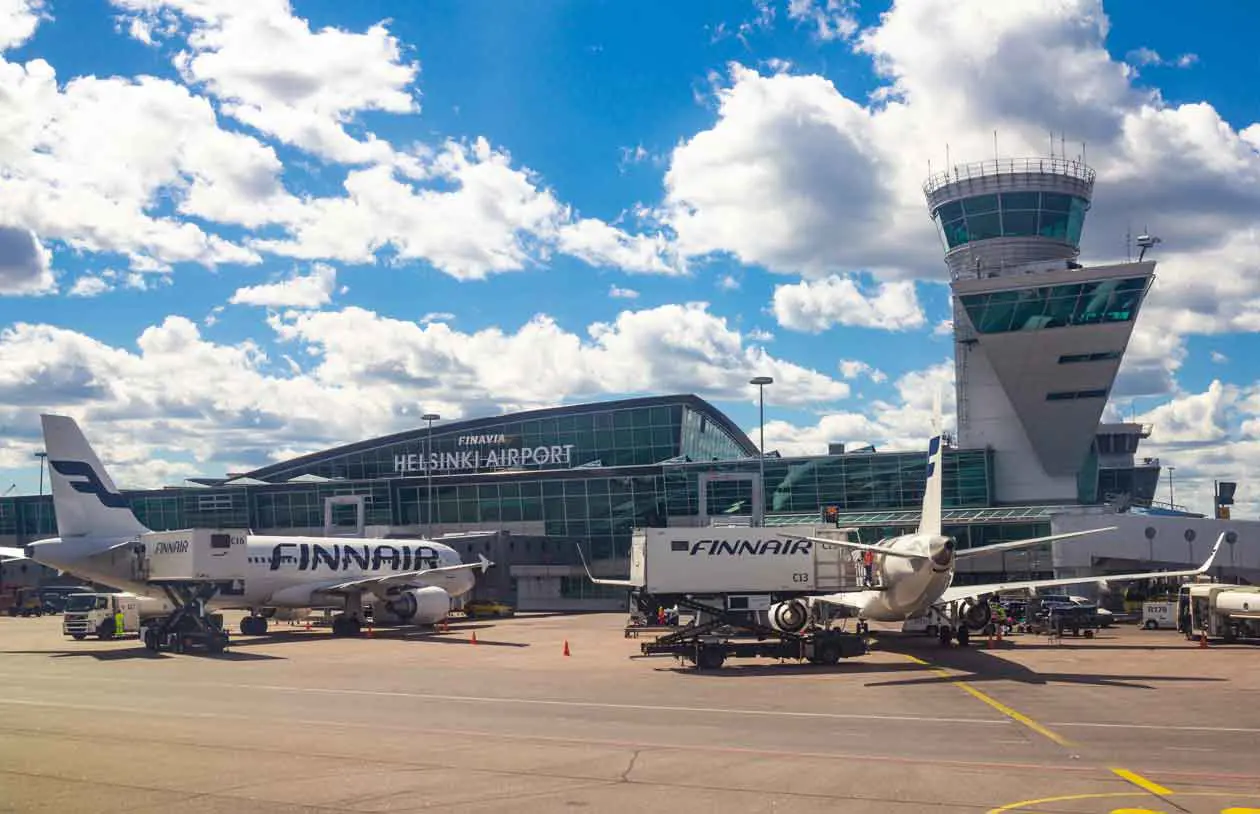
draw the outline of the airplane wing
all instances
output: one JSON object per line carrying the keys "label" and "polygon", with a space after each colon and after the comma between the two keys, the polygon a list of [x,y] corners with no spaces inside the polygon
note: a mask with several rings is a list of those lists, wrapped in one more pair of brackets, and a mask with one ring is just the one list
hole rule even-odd
{"label": "airplane wing", "polygon": [[788,535],[784,537],[807,540],[819,545],[845,548],[862,551],[868,551],[876,555],[897,557],[909,559],[921,559],[930,555],[926,552],[918,553],[892,550],[888,548],[874,544],[866,544],[844,540],[837,540],[792,534]]}
{"label": "airplane wing", "polygon": [[493,563],[483,555],[479,555],[479,563],[468,563],[396,573],[376,575],[334,584],[312,589],[316,590],[337,593],[359,590],[373,590],[379,588],[394,588],[425,587],[425,578],[438,575],[479,568],[483,574]]}
{"label": "airplane wing", "polygon": [[863,591],[850,591],[811,597],[812,601],[851,608],[857,610],[863,610],[866,606],[879,591],[865,590]]}
{"label": "airplane wing", "polygon": [[1034,590],[1045,587],[1054,587],[1093,582],[1104,583],[1116,581],[1124,581],[1202,575],[1209,570],[1225,539],[1223,532],[1218,538],[1211,552],[1205,562],[1197,568],[1188,570],[1109,575],[1086,576],[1070,578],[993,583],[978,585],[952,586],[943,593],[939,602],[943,603],[976,598],[1005,591]]}
{"label": "airplane wing", "polygon": [[1101,528],[1079,531],[993,544],[956,551],[955,558],[959,560],[981,555],[1015,549],[1052,541],[1074,538],[1106,531],[1113,530],[1117,527],[1105,527]]}
{"label": "airplane wing", "polygon": [[24,549],[20,548],[4,547],[0,547],[0,560],[8,560],[25,559],[26,557]]}

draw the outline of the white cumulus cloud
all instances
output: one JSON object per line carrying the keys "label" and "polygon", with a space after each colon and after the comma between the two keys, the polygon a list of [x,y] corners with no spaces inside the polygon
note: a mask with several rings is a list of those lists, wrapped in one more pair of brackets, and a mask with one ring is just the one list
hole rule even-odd
{"label": "white cumulus cloud", "polygon": [[869,294],[862,291],[855,278],[834,276],[823,279],[776,286],[773,301],[773,311],[780,325],[793,330],[817,333],[838,325],[876,328],[895,331],[921,327],[927,321],[918,301],[913,283],[908,281],[881,283]]}
{"label": "white cumulus cloud", "polygon": [[279,308],[315,308],[328,304],[336,285],[336,269],[325,264],[315,263],[307,275],[296,274],[278,282],[240,288],[232,296],[228,303]]}

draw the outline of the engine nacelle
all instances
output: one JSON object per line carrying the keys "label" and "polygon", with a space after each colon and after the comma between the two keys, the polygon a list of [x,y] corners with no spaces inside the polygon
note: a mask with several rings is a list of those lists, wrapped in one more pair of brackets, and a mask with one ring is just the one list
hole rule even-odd
{"label": "engine nacelle", "polygon": [[441,587],[432,586],[403,591],[386,599],[373,602],[373,618],[382,622],[396,622],[423,625],[432,625],[446,618],[451,608],[451,599],[449,594]]}
{"label": "engine nacelle", "polygon": [[960,614],[961,620],[970,630],[981,631],[992,621],[992,610],[987,600],[974,603],[968,601],[962,608]]}
{"label": "engine nacelle", "polygon": [[769,624],[776,630],[786,633],[796,633],[804,629],[809,621],[809,608],[806,602],[800,599],[793,599],[775,604],[769,608]]}

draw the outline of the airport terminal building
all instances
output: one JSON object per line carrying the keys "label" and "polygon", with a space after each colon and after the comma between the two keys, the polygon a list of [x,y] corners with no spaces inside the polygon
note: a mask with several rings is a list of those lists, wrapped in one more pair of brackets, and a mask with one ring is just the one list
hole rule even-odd
{"label": "airport terminal building", "polygon": [[[590,586],[579,563],[578,544],[604,575],[624,575],[634,528],[724,524],[833,522],[859,528],[864,541],[909,531],[917,525],[926,474],[926,449],[889,452],[832,445],[826,454],[786,458],[768,450],[762,489],[758,448],[726,415],[698,396],[682,394],[620,400],[448,422],[342,446],[223,478],[201,479],[165,489],[125,492],[139,519],[154,530],[196,527],[247,527],[258,533],[433,536],[479,529],[503,532],[480,540],[453,543],[468,559],[484,553],[497,564],[476,591],[529,608],[622,607],[625,592]],[[1090,267],[1075,262],[1095,177],[1082,163],[1055,157],[960,165],[933,177],[923,186],[929,212],[940,230],[953,293],[958,432],[944,449],[944,524],[962,548],[1108,525],[1118,530],[1072,543],[971,559],[959,581],[1061,576],[1199,564],[1218,533],[1231,531],[1229,553],[1218,564],[1260,580],[1260,522],[1219,520],[1155,502],[1161,462],[1138,456],[1139,446],[1157,427],[1099,421],[1156,268],[1144,255],[1132,262]],[[0,544],[17,545],[57,533],[49,496],[0,497]]]}

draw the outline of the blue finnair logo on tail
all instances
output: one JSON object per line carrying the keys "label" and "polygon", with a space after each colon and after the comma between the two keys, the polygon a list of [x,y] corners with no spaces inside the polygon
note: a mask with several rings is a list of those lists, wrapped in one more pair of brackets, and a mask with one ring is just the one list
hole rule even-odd
{"label": "blue finnair logo on tail", "polygon": [[122,495],[108,490],[102,482],[94,469],[87,462],[64,460],[49,460],[49,464],[58,473],[66,478],[79,477],[84,480],[70,483],[77,492],[88,494],[94,494],[104,506],[111,508],[129,508],[128,502]]}
{"label": "blue finnair logo on tail", "polygon": [[940,435],[931,439],[929,447],[927,473],[928,478],[933,477],[935,466],[935,458],[940,449],[941,439]]}

